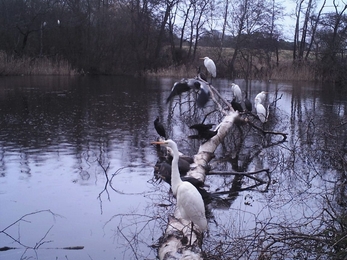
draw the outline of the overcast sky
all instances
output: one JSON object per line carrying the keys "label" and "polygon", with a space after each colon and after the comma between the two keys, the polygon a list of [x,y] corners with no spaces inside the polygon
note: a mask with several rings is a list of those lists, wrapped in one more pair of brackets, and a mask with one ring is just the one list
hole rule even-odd
{"label": "overcast sky", "polygon": [[[286,41],[287,40],[292,41],[294,36],[295,20],[296,18],[294,14],[295,14],[296,2],[298,1],[292,0],[288,0],[282,3],[285,7],[285,17],[280,23],[283,27],[283,35]],[[336,12],[333,4],[334,0],[326,0],[325,8],[322,13]],[[335,3],[338,4],[338,9],[340,12],[347,3],[347,0],[336,0]],[[314,13],[318,13],[318,12],[322,5],[324,1],[322,0],[317,0],[317,7]]]}

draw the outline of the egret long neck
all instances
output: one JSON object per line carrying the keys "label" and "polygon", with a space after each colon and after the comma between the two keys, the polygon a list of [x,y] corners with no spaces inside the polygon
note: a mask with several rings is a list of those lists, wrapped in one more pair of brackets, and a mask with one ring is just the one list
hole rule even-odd
{"label": "egret long neck", "polygon": [[176,196],[178,187],[182,182],[181,178],[180,177],[178,165],[179,155],[177,148],[176,149],[172,149],[173,157],[171,169],[171,188],[174,195]]}

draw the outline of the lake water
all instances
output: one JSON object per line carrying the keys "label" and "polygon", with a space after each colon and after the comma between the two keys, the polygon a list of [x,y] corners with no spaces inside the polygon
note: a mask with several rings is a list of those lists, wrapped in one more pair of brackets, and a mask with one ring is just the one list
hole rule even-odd
{"label": "lake water", "polygon": [[[185,138],[191,133],[186,124],[190,119],[185,106],[175,106],[175,102],[167,105],[165,101],[176,78],[80,77],[0,77],[0,221],[0,247],[14,247],[18,249],[0,252],[0,259],[94,259],[155,259],[158,240],[165,230],[168,216],[173,213],[174,203],[167,184],[154,182],[153,167],[158,159],[156,151],[149,143],[157,138],[152,122],[158,115],[167,128],[169,134],[179,145],[179,150],[192,156],[197,150],[199,143]],[[262,193],[263,186],[242,192],[228,204],[210,203],[209,210],[212,216],[209,222],[210,233],[206,240],[205,251],[226,230],[233,230],[233,233],[244,234],[256,227],[256,223],[271,219],[279,223],[302,218],[303,214],[314,217],[321,202],[318,195],[324,193],[331,194],[335,184],[337,172],[328,165],[324,165],[317,154],[301,153],[294,159],[289,155],[294,151],[304,151],[303,144],[311,143],[320,127],[332,126],[345,118],[347,99],[332,88],[309,83],[255,82],[248,86],[250,100],[261,90],[269,91],[268,102],[279,98],[266,126],[267,130],[288,133],[288,140],[272,149],[265,149],[254,157],[246,169],[250,171],[268,167],[272,173],[272,181],[268,192]],[[212,192],[223,187],[230,187],[233,176],[207,176],[206,182]],[[213,85],[226,97],[230,97],[229,80],[216,80]],[[61,248],[84,246],[83,250],[70,250]],[[204,111],[198,110],[192,117],[199,118]],[[244,91],[247,85],[239,79],[238,83]],[[318,116],[322,125],[312,125]],[[223,150],[217,150],[217,157],[223,157]],[[246,186],[252,182],[244,180],[242,185]],[[232,239],[237,235],[231,235],[225,239]],[[291,158],[281,161],[277,158]],[[254,143],[246,149],[251,150]]]}

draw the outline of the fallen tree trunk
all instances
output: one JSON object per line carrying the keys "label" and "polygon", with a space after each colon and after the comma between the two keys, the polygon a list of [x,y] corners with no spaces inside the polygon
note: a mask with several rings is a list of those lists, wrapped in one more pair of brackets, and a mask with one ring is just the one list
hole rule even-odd
{"label": "fallen tree trunk", "polygon": [[[202,247],[202,234],[198,229],[191,230],[191,223],[188,221],[181,218],[180,213],[176,208],[173,217],[169,217],[167,227],[165,233],[161,239],[158,253],[159,259],[163,260],[166,259],[192,259],[194,260],[203,259],[201,245]],[[204,182],[206,175],[206,169],[208,164],[214,156],[214,153],[218,146],[223,140],[239,113],[233,111],[229,111],[218,126],[218,133],[216,135],[200,146],[198,152],[194,157],[195,168],[188,172],[187,175],[195,178]]]}

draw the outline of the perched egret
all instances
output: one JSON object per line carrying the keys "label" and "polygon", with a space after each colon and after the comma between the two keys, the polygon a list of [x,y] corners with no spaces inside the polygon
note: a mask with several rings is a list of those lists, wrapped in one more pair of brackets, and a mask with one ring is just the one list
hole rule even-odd
{"label": "perched egret", "polygon": [[200,58],[204,60],[204,65],[206,68],[209,74],[210,73],[211,75],[211,79],[212,81],[212,77],[216,77],[216,66],[213,60],[208,57],[203,57],[205,58]]}
{"label": "perched egret", "polygon": [[155,130],[156,130],[159,135],[159,136],[164,137],[165,140],[166,138],[166,133],[165,129],[163,125],[159,120],[159,116],[155,119],[154,124]]}
{"label": "perched egret", "polygon": [[231,86],[232,96],[233,94],[232,99],[234,99],[236,102],[241,103],[242,99],[242,92],[240,88],[237,84],[232,83]]}
{"label": "perched egret", "polygon": [[264,106],[261,102],[261,99],[259,98],[255,98],[255,102],[254,104],[256,112],[261,122],[264,123],[267,121],[267,115],[266,110]]}
{"label": "perched egret", "polygon": [[196,90],[198,91],[198,95],[196,101],[198,107],[204,107],[205,105],[208,101],[210,97],[209,87],[202,81],[200,81],[196,79],[182,79],[181,81],[177,82],[176,81],[171,91],[169,96],[167,99],[167,103],[175,96],[191,90]]}
{"label": "perched egret", "polygon": [[[155,171],[155,176],[157,180],[161,181],[163,180],[171,186],[171,165],[165,162],[161,162],[156,168]],[[204,201],[208,201],[210,197],[208,192],[203,188],[205,184],[201,181],[193,177],[187,176],[182,176],[181,174],[181,180],[184,181],[190,182],[197,189],[201,195]]]}
{"label": "perched egret", "polygon": [[247,111],[251,112],[252,110],[252,104],[250,100],[249,100],[247,96],[247,92],[245,92],[245,96],[244,103]]}
{"label": "perched egret", "polygon": [[153,144],[159,144],[162,146],[171,148],[173,153],[173,159],[171,167],[171,188],[173,193],[176,197],[177,201],[177,207],[180,213],[182,218],[192,222],[192,226],[193,224],[197,225],[202,232],[207,230],[207,222],[205,214],[205,206],[201,195],[195,187],[190,183],[186,181],[181,180],[178,168],[178,164],[179,154],[177,146],[175,142],[170,139],[163,141],[153,142]]}
{"label": "perched egret", "polygon": [[255,96],[255,99],[259,99],[258,100],[261,104],[265,104],[264,103],[266,96],[266,95],[268,92],[263,91],[259,93]]}

